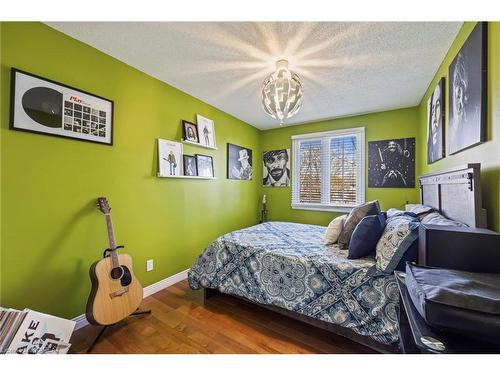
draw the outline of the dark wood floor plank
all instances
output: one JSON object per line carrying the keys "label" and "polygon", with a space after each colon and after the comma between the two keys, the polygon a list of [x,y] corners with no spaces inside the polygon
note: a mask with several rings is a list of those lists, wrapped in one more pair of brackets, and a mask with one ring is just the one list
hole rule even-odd
{"label": "dark wood floor plank", "polygon": [[[109,328],[102,338],[96,345],[91,353],[238,353],[242,354],[259,353],[286,353],[290,354],[309,353],[372,353],[372,350],[349,340],[257,306],[226,295],[215,295],[204,306],[202,291],[194,291],[189,288],[187,281],[183,281],[144,299],[141,308],[153,310],[150,315],[131,317]],[[74,333],[72,341],[71,353],[84,353],[99,330],[99,327],[87,326]]]}

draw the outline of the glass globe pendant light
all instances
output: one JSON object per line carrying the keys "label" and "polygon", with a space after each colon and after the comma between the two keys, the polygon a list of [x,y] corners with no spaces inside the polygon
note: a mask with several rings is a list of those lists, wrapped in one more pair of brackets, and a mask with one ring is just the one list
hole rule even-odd
{"label": "glass globe pendant light", "polygon": [[302,105],[303,97],[302,85],[299,76],[288,69],[288,60],[278,60],[276,63],[276,71],[268,76],[263,82],[262,91],[262,103],[264,111],[270,116],[278,120],[281,126],[285,120],[290,118],[296,114],[300,109]]}

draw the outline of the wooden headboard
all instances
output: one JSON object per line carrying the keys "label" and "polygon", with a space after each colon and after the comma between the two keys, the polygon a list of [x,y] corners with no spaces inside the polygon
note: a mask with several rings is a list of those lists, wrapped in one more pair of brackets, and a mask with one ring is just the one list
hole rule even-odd
{"label": "wooden headboard", "polygon": [[440,211],[442,214],[451,219],[460,221],[472,227],[486,228],[486,211],[482,207],[482,203],[480,173],[480,163],[475,163],[435,173],[428,174],[419,177],[420,189],[420,199],[421,203],[432,207]]}

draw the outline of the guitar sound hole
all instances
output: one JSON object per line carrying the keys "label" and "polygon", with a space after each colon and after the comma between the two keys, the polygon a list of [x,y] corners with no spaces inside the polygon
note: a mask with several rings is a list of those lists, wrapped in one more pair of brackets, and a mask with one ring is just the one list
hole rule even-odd
{"label": "guitar sound hole", "polygon": [[121,267],[117,267],[112,269],[110,274],[112,278],[116,280],[121,278],[123,274],[123,271]]}

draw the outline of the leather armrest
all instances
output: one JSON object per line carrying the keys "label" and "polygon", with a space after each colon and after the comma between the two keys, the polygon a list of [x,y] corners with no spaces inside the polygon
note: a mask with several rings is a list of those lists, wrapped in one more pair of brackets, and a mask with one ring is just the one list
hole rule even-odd
{"label": "leather armrest", "polygon": [[419,251],[418,262],[420,264],[432,267],[461,270],[473,272],[483,272],[500,273],[500,234],[487,229],[455,227],[437,225],[423,224],[419,227]]}

